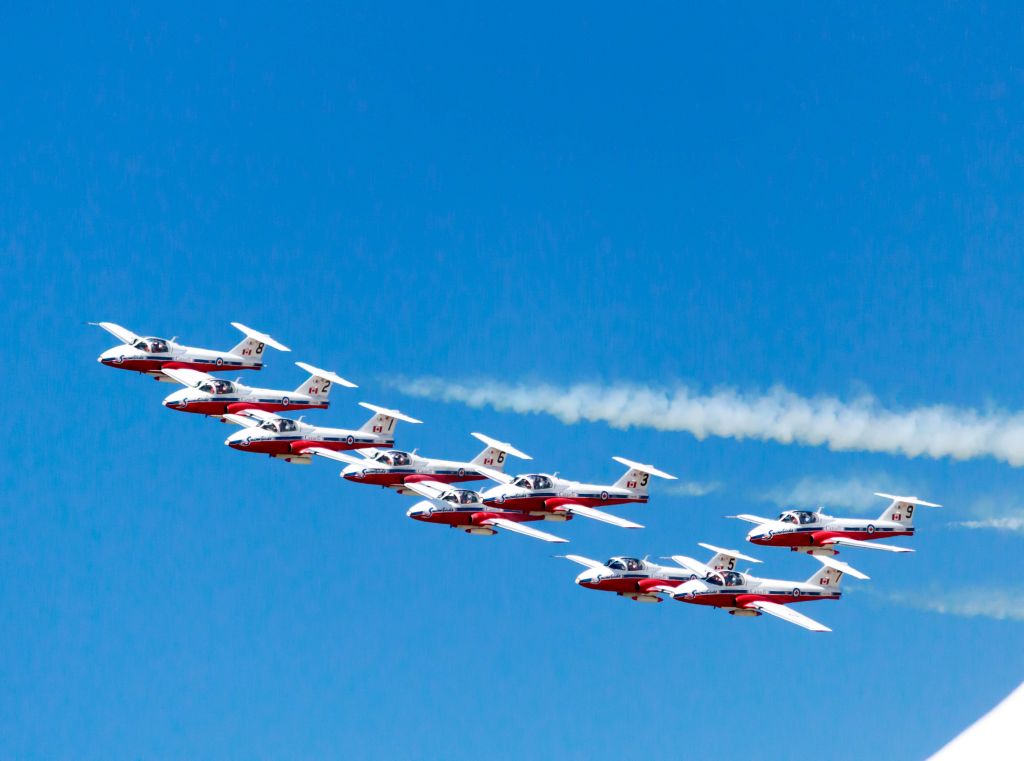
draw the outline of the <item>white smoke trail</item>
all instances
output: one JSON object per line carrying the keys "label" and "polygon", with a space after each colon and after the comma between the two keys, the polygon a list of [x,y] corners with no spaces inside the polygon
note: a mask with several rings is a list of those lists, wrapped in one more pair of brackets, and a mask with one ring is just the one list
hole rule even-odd
{"label": "white smoke trail", "polygon": [[964,588],[949,590],[942,590],[925,593],[889,593],[884,596],[895,603],[922,610],[943,614],[965,617],[980,617],[1002,620],[1024,621],[1024,590],[1015,588],[1001,589],[994,589],[990,587]]}
{"label": "white smoke trail", "polygon": [[847,402],[832,396],[804,397],[777,385],[764,393],[744,393],[730,388],[702,394],[684,386],[662,388],[620,384],[609,386],[582,384],[569,386],[510,384],[493,381],[454,383],[430,377],[393,382],[398,389],[409,395],[505,411],[549,414],[568,424],[585,421],[603,421],[616,428],[648,428],[664,431],[687,431],[699,439],[712,436],[828,447],[837,451],[860,451],[963,460],[988,456],[1015,466],[1024,465],[1024,414],[994,409],[985,411],[941,405],[921,406],[903,410],[886,409],[873,397],[866,395]]}

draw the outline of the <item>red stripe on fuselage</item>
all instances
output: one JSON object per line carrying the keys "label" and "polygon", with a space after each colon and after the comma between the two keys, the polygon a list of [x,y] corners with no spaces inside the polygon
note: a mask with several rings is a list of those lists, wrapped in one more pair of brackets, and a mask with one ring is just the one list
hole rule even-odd
{"label": "red stripe on fuselage", "polygon": [[[486,478],[478,474],[471,473],[467,471],[465,475],[460,477],[456,474],[447,475],[421,474],[368,473],[364,476],[357,476],[351,473],[345,474],[344,478],[354,483],[361,483],[382,486],[402,486],[410,475],[423,475],[429,477],[425,480],[435,481],[446,484],[483,480]],[[369,460],[366,467],[371,468],[375,466]]]}
{"label": "red stripe on fuselage", "polygon": [[824,546],[824,541],[830,538],[837,537],[868,541],[873,540],[899,536],[913,536],[913,531],[891,531],[869,533],[865,530],[859,531],[825,531],[776,534],[769,538],[764,535],[752,537],[751,542],[760,546],[789,547]]}

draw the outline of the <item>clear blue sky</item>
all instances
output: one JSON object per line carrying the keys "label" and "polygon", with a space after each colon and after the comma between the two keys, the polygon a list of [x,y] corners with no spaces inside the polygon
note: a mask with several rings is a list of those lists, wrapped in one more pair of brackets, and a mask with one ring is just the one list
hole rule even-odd
{"label": "clear blue sky", "polygon": [[[960,530],[978,499],[1021,504],[1022,471],[992,460],[921,460],[561,422],[408,398],[384,383],[389,376],[651,383],[762,390],[778,382],[804,395],[873,393],[886,406],[1020,407],[1024,334],[1023,14],[1018,4],[742,7],[709,15],[679,4],[475,7],[459,4],[280,8],[248,3],[229,8],[120,6],[8,8],[0,32],[4,106],[0,111],[0,308],[7,421],[0,536],[0,758],[661,758],[923,758],[1022,680],[1024,622],[934,613],[891,599],[890,592],[920,598],[966,587],[1022,595],[1022,534]],[[674,603],[646,607],[574,587],[575,568],[525,537],[474,538],[407,520],[408,499],[346,483],[323,461],[303,469],[227,450],[228,425],[168,412],[158,403],[173,387],[99,366],[94,358],[113,341],[86,321],[107,320],[203,346],[233,346],[232,319],[266,330],[294,348],[251,379],[294,387],[301,358],[356,380],[317,421],[340,425],[363,422],[360,399],[399,407],[427,424],[399,430],[399,444],[443,457],[475,454],[474,429],[511,441],[535,456],[538,467],[594,482],[618,477],[617,453],[720,488],[700,499],[655,492],[650,506],[623,512],[649,526],[639,533],[577,522],[558,527],[582,555],[694,553],[696,541],[739,546],[745,529],[721,515],[775,510],[765,496],[805,478],[866,479],[874,489],[912,489],[948,507],[922,516],[916,555],[848,558],[873,576],[839,604],[804,609],[836,630],[819,637],[774,620],[743,620]],[[805,579],[811,560],[758,548],[766,574]]]}

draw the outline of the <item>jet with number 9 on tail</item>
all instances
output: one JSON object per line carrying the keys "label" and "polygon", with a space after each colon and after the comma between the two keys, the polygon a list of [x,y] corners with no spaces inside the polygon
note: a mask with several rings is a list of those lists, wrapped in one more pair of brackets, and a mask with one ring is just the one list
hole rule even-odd
{"label": "jet with number 9 on tail", "polygon": [[729,516],[757,525],[747,534],[747,541],[764,546],[787,547],[794,551],[816,554],[836,555],[839,547],[850,547],[881,550],[898,553],[914,552],[911,548],[879,543],[875,539],[914,535],[913,516],[917,506],[936,507],[941,506],[915,497],[876,493],[877,496],[891,500],[890,504],[877,519],[844,518],[827,515],[821,511],[789,510],[783,512],[774,520],[747,514]]}
{"label": "jet with number 9 on tail", "polygon": [[107,366],[142,373],[162,382],[175,382],[163,370],[168,369],[186,369],[213,372],[243,370],[261,370],[264,350],[267,346],[286,352],[291,350],[270,336],[236,322],[230,323],[245,335],[245,339],[230,350],[222,351],[193,347],[180,344],[174,339],[140,336],[121,326],[110,322],[89,323],[99,326],[123,342],[101,354],[97,361]]}

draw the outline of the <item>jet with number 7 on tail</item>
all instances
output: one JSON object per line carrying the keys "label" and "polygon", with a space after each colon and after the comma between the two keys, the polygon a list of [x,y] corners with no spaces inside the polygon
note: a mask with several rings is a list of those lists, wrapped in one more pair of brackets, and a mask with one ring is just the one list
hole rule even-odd
{"label": "jet with number 7 on tail", "polygon": [[256,409],[249,409],[224,415],[224,420],[243,426],[243,430],[235,432],[226,439],[225,444],[238,451],[264,454],[294,464],[309,464],[314,455],[328,456],[332,452],[375,447],[390,447],[394,445],[394,432],[397,420],[413,423],[421,422],[398,411],[360,402],[362,406],[374,412],[373,416],[357,430],[323,427]]}
{"label": "jet with number 7 on tail", "polygon": [[142,373],[162,382],[175,382],[163,370],[168,369],[185,369],[214,372],[244,370],[260,370],[263,365],[263,355],[266,345],[287,353],[290,349],[269,336],[237,322],[230,323],[245,335],[245,339],[230,350],[222,351],[194,347],[178,344],[175,339],[166,339],[155,337],[142,337],[119,325],[109,322],[89,323],[97,325],[124,342],[102,353],[97,361],[107,366]]}
{"label": "jet with number 7 on tail", "polygon": [[565,557],[588,568],[576,578],[576,583],[586,588],[615,592],[630,599],[647,602],[659,602],[662,595],[683,602],[728,610],[731,615],[755,617],[766,614],[815,632],[830,632],[828,627],[788,607],[794,603],[822,600],[837,600],[841,598],[839,583],[844,573],[863,580],[869,577],[854,568],[828,555],[813,556],[824,567],[804,582],[761,578],[734,570],[737,559],[760,562],[737,551],[702,543],[699,545],[715,553],[706,565],[688,556],[675,555],[670,558],[679,566],[664,566],[632,558],[612,558],[605,565],[581,556],[569,555]]}
{"label": "jet with number 7 on tail", "polygon": [[839,547],[850,547],[881,550],[898,553],[914,552],[909,548],[875,542],[877,539],[914,535],[913,516],[917,506],[942,507],[915,497],[876,493],[877,496],[891,500],[890,504],[877,519],[859,519],[830,516],[821,511],[789,510],[783,512],[774,520],[747,514],[729,516],[757,525],[747,534],[747,541],[764,546],[787,547],[794,551],[816,554],[836,555]]}

